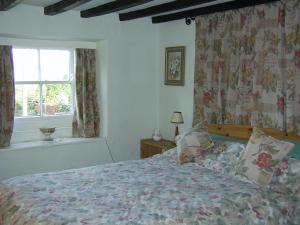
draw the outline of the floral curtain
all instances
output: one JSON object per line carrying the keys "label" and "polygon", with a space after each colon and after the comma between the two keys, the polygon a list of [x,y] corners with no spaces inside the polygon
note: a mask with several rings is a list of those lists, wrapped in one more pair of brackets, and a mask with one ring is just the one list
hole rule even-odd
{"label": "floral curtain", "polygon": [[13,65],[12,46],[0,46],[0,147],[5,147],[10,145],[11,136],[12,136],[14,120],[15,100],[14,72]]}
{"label": "floral curtain", "polygon": [[250,124],[261,127],[272,128],[300,134],[300,0],[283,0],[275,3],[260,5],[223,13],[219,13],[198,17],[196,21],[196,48],[194,102],[194,124],[205,120],[210,123],[225,124]]}
{"label": "floral curtain", "polygon": [[96,87],[96,53],[94,49],[76,49],[76,103],[76,107],[72,127],[73,125],[73,136],[78,137],[99,137],[99,124],[100,122],[98,105]]}

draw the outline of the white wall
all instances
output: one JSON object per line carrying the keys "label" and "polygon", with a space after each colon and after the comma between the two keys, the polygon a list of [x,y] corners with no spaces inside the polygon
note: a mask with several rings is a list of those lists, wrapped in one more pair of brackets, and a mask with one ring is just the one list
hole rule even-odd
{"label": "white wall", "polygon": [[[43,8],[23,5],[19,5],[9,11],[0,13],[0,37],[57,40],[82,41],[95,42],[97,46],[97,51],[99,58],[97,84],[103,88],[98,90],[101,107],[102,126],[102,134],[107,136],[114,156],[116,160],[139,159],[139,139],[145,137],[149,137],[152,131],[158,124],[158,106],[157,101],[158,97],[157,74],[158,68],[157,61],[158,26],[151,24],[150,18],[120,23],[116,14],[87,19],[80,18],[79,12],[70,11],[56,16],[43,16]],[[24,154],[30,158],[35,159],[37,154],[41,154],[39,158],[39,167],[43,167],[43,162],[49,161],[49,154],[54,157],[55,151],[45,154],[36,149],[22,153],[5,153],[12,155],[5,158],[9,160],[15,159],[14,164],[22,163]],[[90,150],[86,157],[96,159],[101,163],[101,157]],[[6,169],[2,167],[1,173],[6,173]],[[84,155],[76,155],[83,160]],[[69,164],[72,160],[66,160],[65,164]],[[101,147],[97,147],[98,151],[102,151]],[[7,163],[6,166],[14,165]],[[72,151],[67,154],[72,155]]]}
{"label": "white wall", "polygon": [[111,159],[109,153],[106,148],[105,140],[100,138],[96,140],[89,140],[85,143],[81,142],[77,142],[58,145],[53,145],[47,144],[44,146],[16,149],[0,149],[0,181],[11,177],[29,174],[63,170],[91,166],[111,162]]}
{"label": "white wall", "polygon": [[[189,128],[192,126],[193,104],[193,93],[195,50],[195,24],[193,21],[191,25],[187,26],[183,20],[175,21],[174,22],[164,23],[159,26],[159,48],[160,50],[158,60],[159,58],[159,74],[160,78],[159,85],[159,122],[162,135],[166,138],[173,138],[175,129],[173,124],[170,123],[170,119],[173,111],[181,111],[183,114],[184,124],[179,126],[181,131]],[[186,46],[185,82],[185,86],[172,86],[164,85],[164,71],[165,67],[164,63],[165,51],[165,47],[171,47],[173,46]]]}
{"label": "white wall", "polygon": [[[101,127],[102,135],[107,137],[114,156],[116,160],[126,160],[139,158],[139,138],[149,137],[154,128],[159,127],[165,138],[173,138],[174,126],[169,122],[172,112],[176,110],[183,112],[185,123],[179,128],[183,130],[188,128],[192,125],[193,97],[194,63],[195,47],[194,49],[195,24],[187,26],[183,20],[160,24],[152,24],[149,18],[136,20],[128,22],[119,22],[116,14],[87,19],[81,19],[79,13],[71,11],[52,17],[44,16],[42,8],[20,5],[9,11],[0,13],[0,37],[36,38],[42,39],[92,42],[96,43],[98,59],[98,75],[97,85],[102,88],[98,90],[102,122]],[[165,47],[175,46],[186,45],[185,86],[181,87],[164,85],[164,67]],[[41,168],[47,154],[36,151],[25,153],[29,157],[35,158],[35,154],[42,154],[39,158]],[[92,151],[86,157],[94,156],[101,164],[101,156]],[[22,162],[22,158],[16,156],[20,154],[15,152],[15,158]],[[100,147],[95,148],[101,151]]]}

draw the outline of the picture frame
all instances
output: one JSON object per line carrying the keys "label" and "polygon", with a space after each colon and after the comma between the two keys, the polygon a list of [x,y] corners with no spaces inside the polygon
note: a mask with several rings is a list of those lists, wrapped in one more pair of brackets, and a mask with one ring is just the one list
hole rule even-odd
{"label": "picture frame", "polygon": [[184,86],[185,82],[185,46],[178,46],[176,47],[167,47],[165,50],[165,80],[164,84],[167,85]]}

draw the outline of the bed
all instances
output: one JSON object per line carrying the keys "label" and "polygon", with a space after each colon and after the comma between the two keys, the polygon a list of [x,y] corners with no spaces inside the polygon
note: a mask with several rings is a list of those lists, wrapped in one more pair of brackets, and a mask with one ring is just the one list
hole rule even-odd
{"label": "bed", "polygon": [[[17,177],[3,181],[0,185],[0,225],[46,225],[89,224],[152,225],[195,224],[300,224],[300,212],[299,195],[290,192],[290,189],[273,185],[262,187],[240,176],[236,176],[226,162],[226,157],[217,164],[212,163],[212,158],[203,164],[195,163],[178,164],[176,160],[176,149],[172,149],[162,154],[143,160],[137,160],[65,171],[32,175]],[[218,141],[217,147],[226,145],[226,150],[230,155],[239,154],[246,145],[226,140]],[[224,134],[222,128],[211,126],[210,130],[216,129],[218,134]],[[230,136],[226,130],[226,135]]]}

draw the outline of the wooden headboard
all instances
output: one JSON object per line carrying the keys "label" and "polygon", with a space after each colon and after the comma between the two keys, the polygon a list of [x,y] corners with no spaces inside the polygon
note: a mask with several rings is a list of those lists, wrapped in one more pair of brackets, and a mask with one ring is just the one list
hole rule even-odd
{"label": "wooden headboard", "polygon": [[[217,134],[243,140],[248,140],[252,133],[252,127],[247,125],[223,125],[211,124],[209,125],[208,126],[208,131],[211,133]],[[285,132],[267,128],[260,128],[262,131],[271,136],[275,138],[281,139],[285,139],[295,141],[300,141],[300,136],[299,136]]]}

